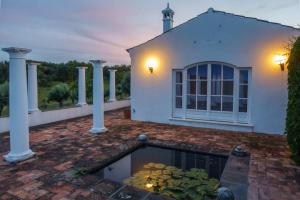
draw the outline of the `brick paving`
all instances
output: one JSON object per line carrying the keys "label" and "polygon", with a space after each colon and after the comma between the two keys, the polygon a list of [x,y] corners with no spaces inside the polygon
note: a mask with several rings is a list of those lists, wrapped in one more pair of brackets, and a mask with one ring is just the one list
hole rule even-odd
{"label": "brick paving", "polygon": [[[252,133],[239,133],[226,131],[178,126],[132,121],[128,119],[124,119],[122,110],[109,112],[105,114],[105,124],[109,131],[100,135],[93,135],[88,132],[91,126],[91,117],[86,117],[44,126],[30,131],[31,149],[36,153],[36,157],[16,164],[9,164],[0,159],[0,199],[105,199],[102,193],[96,191],[97,185],[107,192],[111,188],[101,185],[97,176],[88,175],[77,178],[70,176],[70,171],[78,170],[103,164],[113,157],[140,144],[136,140],[137,135],[145,131],[150,138],[150,143],[187,148],[191,148],[208,152],[228,154],[236,145],[244,144],[251,154],[248,178],[248,200],[265,200],[269,199],[276,200],[300,200],[300,167],[296,166],[290,158],[290,153],[284,136],[269,135]],[[1,134],[0,139],[0,156],[5,155],[9,149],[9,134]]]}

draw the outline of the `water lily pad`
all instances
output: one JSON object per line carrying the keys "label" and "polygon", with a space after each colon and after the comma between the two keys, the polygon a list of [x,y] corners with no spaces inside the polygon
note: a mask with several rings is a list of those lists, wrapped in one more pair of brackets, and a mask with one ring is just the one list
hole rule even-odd
{"label": "water lily pad", "polygon": [[143,166],[145,167],[142,167],[146,169],[153,168],[154,168],[155,164],[156,163],[150,163],[152,162],[149,163]]}
{"label": "water lily pad", "polygon": [[153,165],[155,166],[154,167],[158,169],[163,169],[167,166],[166,165],[158,163]]}
{"label": "water lily pad", "polygon": [[157,163],[149,163],[144,165],[143,169],[124,181],[124,183],[151,192],[157,193],[162,195],[180,200],[202,200],[215,199],[219,185],[219,181],[213,178],[209,178],[207,172],[202,169],[198,169],[194,168],[189,171],[183,171],[173,166],[167,166],[163,164]]}

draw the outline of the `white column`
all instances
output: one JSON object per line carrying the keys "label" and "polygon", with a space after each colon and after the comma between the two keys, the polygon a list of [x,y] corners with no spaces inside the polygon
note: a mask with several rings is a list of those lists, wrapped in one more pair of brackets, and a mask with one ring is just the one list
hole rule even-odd
{"label": "white column", "polygon": [[96,134],[101,133],[107,131],[107,130],[104,125],[104,92],[103,71],[103,66],[102,64],[106,62],[102,60],[91,60],[90,62],[92,63],[93,67],[93,125],[91,130],[90,128],[90,133]]}
{"label": "white column", "polygon": [[34,155],[34,154],[29,147],[29,134],[28,111],[28,97],[27,92],[26,69],[26,64],[25,55],[31,51],[30,49],[16,48],[13,47],[1,49],[8,53],[10,58],[9,65],[9,113],[10,121],[9,119],[10,135],[10,152],[4,156],[5,160],[9,162],[14,162],[26,159]]}
{"label": "white column", "polygon": [[110,83],[109,87],[110,85],[109,92],[110,96],[109,101],[112,102],[116,101],[115,92],[115,74],[116,70],[114,69],[109,69],[110,75]]}
{"label": "white column", "polygon": [[28,109],[29,113],[39,111],[38,106],[38,90],[37,73],[37,65],[40,63],[30,62],[32,63],[28,63]]}
{"label": "white column", "polygon": [[86,80],[85,73],[86,67],[78,67],[78,77],[79,75],[78,82],[78,101],[77,105],[82,106],[87,104],[86,101]]}

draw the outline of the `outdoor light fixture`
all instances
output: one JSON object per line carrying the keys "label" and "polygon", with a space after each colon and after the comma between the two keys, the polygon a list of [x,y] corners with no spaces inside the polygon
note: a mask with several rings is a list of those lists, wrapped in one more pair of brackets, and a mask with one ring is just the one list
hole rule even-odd
{"label": "outdoor light fixture", "polygon": [[158,63],[156,59],[152,58],[151,58],[147,60],[146,65],[150,72],[151,73],[153,73],[153,71],[158,65]]}
{"label": "outdoor light fixture", "polygon": [[146,186],[146,188],[152,188],[153,186],[153,184],[149,183],[147,183]]}
{"label": "outdoor light fixture", "polygon": [[284,66],[287,58],[286,55],[280,54],[278,54],[274,56],[274,62],[279,65],[280,65],[282,71],[284,71]]}

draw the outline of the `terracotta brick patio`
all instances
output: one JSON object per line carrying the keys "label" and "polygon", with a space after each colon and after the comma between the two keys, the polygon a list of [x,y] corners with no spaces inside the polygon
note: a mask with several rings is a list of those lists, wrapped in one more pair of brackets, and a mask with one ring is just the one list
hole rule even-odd
{"label": "terracotta brick patio", "polygon": [[[80,169],[81,167],[94,166],[104,163],[110,158],[138,145],[136,138],[139,133],[146,132],[150,137],[151,142],[173,146],[192,147],[199,150],[229,154],[233,147],[239,144],[245,144],[251,153],[250,168],[248,179],[249,184],[248,191],[248,199],[300,200],[300,167],[295,166],[291,159],[285,137],[271,135],[248,133],[239,133],[206,129],[167,125],[152,123],[139,122],[123,119],[123,114],[121,110],[105,113],[105,124],[109,131],[100,135],[93,135],[88,132],[91,126],[91,117],[81,118],[33,129],[30,134],[31,148],[37,155],[36,157],[17,164],[9,164],[1,160],[0,165],[0,199],[105,199],[101,193],[94,191],[99,181],[95,176],[89,175],[73,180],[68,180],[68,172],[72,169]],[[9,134],[1,134],[0,139],[0,157],[9,151]]]}

